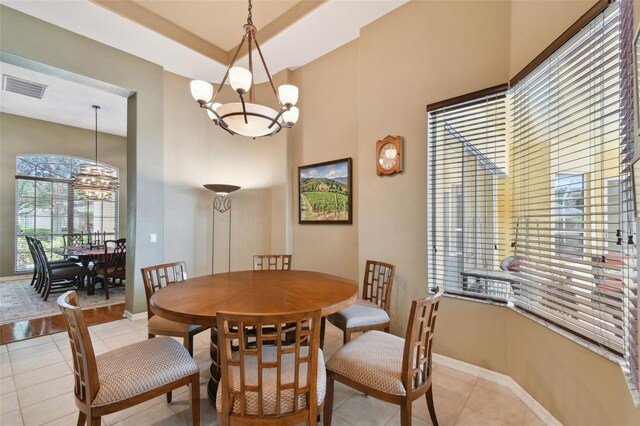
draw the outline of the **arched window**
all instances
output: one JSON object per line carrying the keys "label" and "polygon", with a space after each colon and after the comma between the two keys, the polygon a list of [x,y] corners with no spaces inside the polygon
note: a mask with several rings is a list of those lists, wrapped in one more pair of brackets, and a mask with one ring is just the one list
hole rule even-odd
{"label": "arched window", "polygon": [[[115,197],[115,201],[88,201],[80,200],[72,184],[72,174],[77,172],[80,164],[93,163],[93,160],[68,156],[42,154],[40,155],[19,155],[16,160],[16,211],[15,272],[21,272],[33,269],[33,263],[24,235],[33,236],[41,240],[49,258],[53,260],[61,259],[64,245],[63,236],[70,234],[100,234],[100,239],[115,239],[118,235],[118,193]],[[115,169],[119,175],[118,167],[104,164]]]}

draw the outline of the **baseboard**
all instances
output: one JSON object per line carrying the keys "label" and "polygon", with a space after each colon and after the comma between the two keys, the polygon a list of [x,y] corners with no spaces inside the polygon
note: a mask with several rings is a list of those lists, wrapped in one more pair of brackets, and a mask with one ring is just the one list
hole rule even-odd
{"label": "baseboard", "polygon": [[125,314],[126,318],[132,321],[147,319],[147,311],[134,314],[130,313],[129,311],[125,310]]}
{"label": "baseboard", "polygon": [[506,387],[522,400],[523,403],[546,425],[561,426],[561,423],[550,413],[523,388],[514,380],[509,376],[471,364],[441,355],[433,353],[433,359],[437,364],[463,372]]}
{"label": "baseboard", "polygon": [[0,283],[3,282],[14,281],[24,279],[31,279],[32,275],[33,274],[26,274],[24,275],[10,276],[4,277],[0,277]]}

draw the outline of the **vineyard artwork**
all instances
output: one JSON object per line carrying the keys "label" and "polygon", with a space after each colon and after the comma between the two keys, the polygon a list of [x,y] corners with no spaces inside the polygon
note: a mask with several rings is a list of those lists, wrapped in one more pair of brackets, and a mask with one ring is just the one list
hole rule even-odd
{"label": "vineyard artwork", "polygon": [[299,224],[312,223],[352,224],[351,208],[352,204],[351,169],[351,158],[344,159],[299,167]]}

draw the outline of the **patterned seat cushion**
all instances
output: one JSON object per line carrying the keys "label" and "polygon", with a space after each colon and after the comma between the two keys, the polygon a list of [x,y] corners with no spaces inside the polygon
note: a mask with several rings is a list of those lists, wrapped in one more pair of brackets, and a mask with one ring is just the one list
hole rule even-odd
{"label": "patterned seat cushion", "polygon": [[392,334],[374,330],[368,332],[349,342],[335,353],[327,362],[327,370],[334,372],[371,388],[395,395],[406,395],[406,391],[401,379],[401,373],[405,340]]}
{"label": "patterned seat cushion", "polygon": [[[263,369],[263,405],[265,414],[276,414],[276,395],[277,377],[276,368]],[[324,401],[326,390],[326,372],[322,350],[319,349],[317,368],[317,407]],[[285,354],[282,358],[282,369],[281,384],[294,383],[295,363],[294,354]],[[247,356],[245,362],[245,383],[249,385],[258,385],[257,356]],[[281,413],[293,412],[293,389],[281,391]],[[247,392],[246,403],[246,410],[248,415],[258,415],[258,392]],[[278,348],[266,345],[263,349],[263,361],[276,361]],[[239,367],[232,367],[233,385],[235,390],[240,390]],[[299,365],[300,382],[300,386],[306,385],[307,363]],[[218,412],[222,412],[222,386],[219,385],[216,398],[216,407]],[[233,413],[240,413],[240,400],[235,398],[233,406]],[[299,395],[298,407],[306,407],[304,395]],[[306,356],[309,348],[303,345],[300,352],[301,356]],[[239,353],[233,352],[234,359],[238,359]]]}
{"label": "patterned seat cushion", "polygon": [[158,315],[155,315],[149,319],[148,324],[148,329],[150,333],[154,334],[158,334],[165,335],[171,333],[186,333],[195,330],[201,326],[191,324],[187,324],[173,321],[163,318]]}
{"label": "patterned seat cushion", "polygon": [[359,299],[356,303],[341,311],[331,315],[332,319],[349,328],[372,325],[385,323],[390,321],[388,314],[376,304],[371,302]]}
{"label": "patterned seat cushion", "polygon": [[171,337],[159,337],[128,345],[100,355],[96,356],[96,361],[100,387],[91,406],[101,406],[114,403],[135,396],[193,374],[199,371],[198,367],[185,348]]}

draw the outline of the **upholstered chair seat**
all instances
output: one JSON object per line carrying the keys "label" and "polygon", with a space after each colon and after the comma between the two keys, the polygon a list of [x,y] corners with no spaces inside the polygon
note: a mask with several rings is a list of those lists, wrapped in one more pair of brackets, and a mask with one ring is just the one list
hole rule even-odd
{"label": "upholstered chair seat", "polygon": [[[266,415],[275,415],[276,411],[277,383],[276,368],[263,370],[263,402]],[[317,376],[317,407],[323,403],[326,391],[326,370],[322,351],[318,349]],[[258,386],[258,363],[257,356],[247,355],[245,359],[245,386]],[[295,353],[282,355],[282,365],[281,382],[286,383],[294,382],[295,364]],[[293,409],[293,390],[283,390],[281,396],[281,413],[290,413]],[[250,415],[258,415],[258,392],[248,392],[246,402],[246,413]],[[263,346],[263,362],[277,362],[277,346]],[[234,379],[233,392],[240,392],[239,367],[231,367],[232,375]],[[306,386],[306,363],[300,366],[300,386]],[[222,413],[221,387],[218,387],[216,402],[217,411]],[[233,412],[237,414],[241,412],[239,399],[235,399],[233,405]],[[306,402],[303,395],[299,395],[298,407],[306,407]],[[300,352],[300,356],[305,358],[308,354],[308,347],[302,346]],[[234,360],[240,359],[236,351],[233,355]]]}
{"label": "upholstered chair seat", "polygon": [[161,337],[124,346],[113,351],[96,356],[96,361],[99,379],[99,390],[92,404],[94,406],[102,406],[125,400],[152,390],[199,372],[199,368],[193,359],[180,343],[169,337]]}
{"label": "upholstered chair seat", "polygon": [[366,333],[343,346],[327,363],[327,368],[342,376],[354,381],[368,388],[395,395],[405,395],[406,391],[401,378],[404,345],[405,340],[397,336],[384,332],[373,330]]}
{"label": "upholstered chair seat", "polygon": [[332,315],[332,320],[341,324],[346,328],[351,328],[367,326],[371,326],[379,324],[388,324],[390,320],[388,313],[377,304],[364,300],[359,299],[356,303],[345,309],[337,313]]}
{"label": "upholstered chair seat", "polygon": [[345,344],[350,341],[353,333],[374,330],[380,330],[389,331],[390,321],[389,312],[391,301],[391,294],[395,270],[395,266],[384,262],[367,260],[364,275],[361,299],[346,309],[328,316],[328,321],[343,331],[343,340]]}

